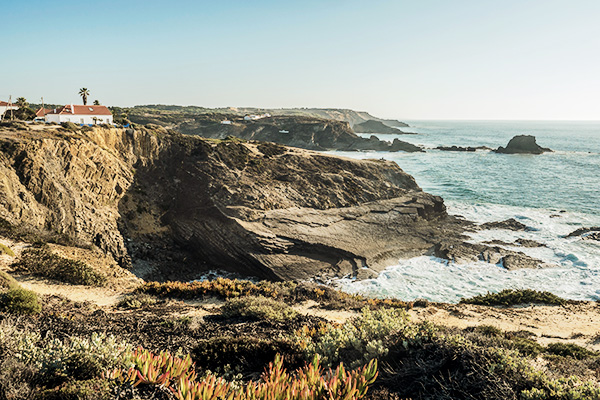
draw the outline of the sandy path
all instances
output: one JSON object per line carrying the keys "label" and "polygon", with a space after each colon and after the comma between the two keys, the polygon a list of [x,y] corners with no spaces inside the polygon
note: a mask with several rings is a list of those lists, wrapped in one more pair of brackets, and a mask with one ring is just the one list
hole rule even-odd
{"label": "sandy path", "polygon": [[535,334],[539,343],[543,345],[553,342],[567,342],[576,344],[600,351],[600,304],[593,302],[587,302],[578,304],[562,306],[550,306],[532,305],[506,308],[468,305],[431,306],[424,308],[416,308],[409,311],[413,321],[420,321],[427,320],[440,325],[460,328],[464,328],[482,325],[491,325],[506,331],[514,331],[525,330]]}

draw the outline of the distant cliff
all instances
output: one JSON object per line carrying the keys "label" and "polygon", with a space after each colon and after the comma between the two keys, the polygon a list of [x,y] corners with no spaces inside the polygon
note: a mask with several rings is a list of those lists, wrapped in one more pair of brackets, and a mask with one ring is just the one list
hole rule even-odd
{"label": "distant cliff", "polygon": [[353,125],[353,130],[358,133],[368,133],[391,134],[414,134],[412,133],[408,133],[396,128],[391,127],[379,121],[371,120],[365,122]]}
{"label": "distant cliff", "polygon": [[258,140],[313,150],[340,150],[347,151],[364,150],[387,151],[423,151],[419,147],[397,139],[392,142],[379,139],[375,137],[369,138],[363,138],[355,134],[347,122],[299,115],[293,116],[275,116],[253,120],[246,120],[241,116],[233,114],[220,114],[216,113],[192,115],[188,114],[180,115],[174,115],[170,113],[148,113],[143,116],[132,118],[136,123],[154,123],[169,127],[182,133],[201,136],[206,138],[223,139],[232,136],[247,140]]}

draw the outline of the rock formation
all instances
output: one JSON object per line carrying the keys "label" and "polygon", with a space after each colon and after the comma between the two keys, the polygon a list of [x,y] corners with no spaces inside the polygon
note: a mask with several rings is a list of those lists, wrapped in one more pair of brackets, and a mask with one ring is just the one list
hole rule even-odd
{"label": "rock formation", "polygon": [[352,127],[353,131],[359,133],[368,133],[391,134],[416,134],[414,133],[405,132],[399,129],[391,127],[387,125],[382,122],[373,120],[369,120],[362,123],[356,124]]}
{"label": "rock formation", "polygon": [[463,147],[454,145],[452,146],[440,146],[436,147],[437,150],[446,151],[468,152],[474,152],[478,150],[492,150],[492,149],[486,146],[468,147]]}
{"label": "rock formation", "polygon": [[585,228],[580,228],[572,232],[565,236],[567,238],[580,236],[583,240],[591,240],[600,241],[600,227],[593,227],[587,228],[583,227]]}
{"label": "rock formation", "polygon": [[[0,218],[13,225],[37,231],[48,231],[84,246],[95,246],[114,257],[123,267],[131,264],[138,275],[155,279],[191,279],[210,269],[223,269],[245,275],[271,279],[329,278],[336,276],[370,276],[402,258],[431,254],[435,248],[468,246],[462,233],[470,223],[447,215],[442,199],[423,192],[411,177],[392,162],[381,160],[354,160],[260,142],[243,142],[238,139],[218,140],[168,133],[164,130],[86,128],[79,132],[49,131],[0,131]],[[538,266],[521,253],[508,253],[481,245],[467,250],[475,258],[487,257],[493,263],[503,260],[504,265]],[[454,250],[436,253],[460,262]]]}
{"label": "rock formation", "polygon": [[545,152],[552,152],[552,150],[548,148],[543,148],[536,143],[536,137],[529,135],[518,135],[511,139],[506,147],[500,147],[494,152],[505,154],[541,154]]}

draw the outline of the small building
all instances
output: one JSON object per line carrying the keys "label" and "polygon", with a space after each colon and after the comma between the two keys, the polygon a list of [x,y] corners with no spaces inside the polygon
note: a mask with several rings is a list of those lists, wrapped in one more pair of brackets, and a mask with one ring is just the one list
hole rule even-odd
{"label": "small building", "polygon": [[[113,117],[111,111],[106,106],[98,105],[71,105],[66,105],[61,108],[49,110],[51,112],[45,112],[45,121],[51,123],[58,123],[71,122],[77,124],[95,125],[96,124],[113,124]],[[43,108],[37,111],[44,113]]]}
{"label": "small building", "polygon": [[46,119],[46,115],[52,113],[53,110],[51,109],[41,108],[36,111],[36,116],[34,120],[35,121],[45,121]]}
{"label": "small building", "polygon": [[221,124],[227,125],[231,125],[233,123],[229,120],[224,120],[220,122],[222,123]]}
{"label": "small building", "polygon": [[6,111],[13,110],[17,110],[20,108],[17,105],[3,101],[0,101],[0,122],[2,119],[2,117]]}

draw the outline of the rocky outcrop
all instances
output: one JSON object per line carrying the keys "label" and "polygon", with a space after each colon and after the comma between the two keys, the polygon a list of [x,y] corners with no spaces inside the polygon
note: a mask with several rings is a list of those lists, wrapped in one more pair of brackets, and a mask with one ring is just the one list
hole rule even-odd
{"label": "rocky outcrop", "polygon": [[246,121],[240,118],[228,117],[229,124],[221,124],[222,117],[202,116],[178,125],[174,128],[184,134],[197,135],[207,138],[222,139],[232,136],[247,140],[255,140],[271,142],[279,144],[313,150],[336,150],[347,151],[364,150],[387,151],[423,151],[419,147],[396,139],[392,142],[381,140],[374,136],[363,138],[355,134],[348,123],[339,121],[327,120],[296,116],[285,116],[265,118],[253,121]]}
{"label": "rocky outcrop", "polygon": [[492,150],[492,149],[486,146],[468,147],[463,147],[454,145],[452,146],[440,146],[436,147],[437,150],[446,151],[467,152],[474,152],[478,150]]}
{"label": "rocky outcrop", "polygon": [[532,230],[531,228],[513,218],[511,218],[503,221],[499,221],[484,223],[480,225],[479,224],[479,228],[483,230],[498,229],[502,229],[514,231],[525,231]]}
{"label": "rocky outcrop", "polygon": [[536,143],[536,137],[529,135],[518,135],[511,139],[506,147],[500,147],[494,152],[505,154],[541,154],[545,152],[552,152],[552,150],[548,148],[543,148]]}
{"label": "rocky outcrop", "polygon": [[580,228],[572,232],[565,236],[566,238],[575,237],[580,237],[584,240],[591,240],[600,241],[600,227],[593,227],[587,228],[583,227],[585,228]]}
{"label": "rocky outcrop", "polygon": [[49,231],[82,246],[96,246],[144,278],[180,280],[191,279],[208,270],[219,269],[267,279],[327,279],[341,276],[370,277],[400,259],[434,253],[453,261],[480,259],[508,267],[538,267],[540,263],[522,254],[484,245],[472,245],[464,242],[463,232],[471,223],[447,215],[443,199],[423,192],[412,178],[392,162],[383,160],[353,160],[270,143],[242,141],[238,139],[214,140],[169,133],[164,130],[88,128],[80,132],[48,131],[0,131],[0,217],[11,224],[39,231]]}
{"label": "rocky outcrop", "polygon": [[529,256],[521,252],[510,250],[496,246],[489,246],[482,244],[464,243],[441,243],[435,246],[434,255],[457,263],[468,263],[481,261],[498,265],[509,270],[513,270],[527,268],[546,268],[554,266],[543,262],[543,261]]}
{"label": "rocky outcrop", "polygon": [[460,238],[463,223],[447,216],[442,199],[422,192],[413,179],[392,162],[377,160],[358,161],[265,143],[209,140],[159,131],[111,129],[90,129],[77,133],[47,132],[0,133],[0,217],[15,225],[50,231],[73,239],[74,243],[97,246],[125,266],[132,262],[136,271],[144,271],[154,278],[187,279],[205,270],[217,268],[268,279],[302,279],[311,277],[354,276],[380,270],[400,258],[424,254],[440,239],[450,237]]}
{"label": "rocky outcrop", "polygon": [[368,133],[391,134],[414,134],[416,133],[403,132],[402,130],[388,126],[382,122],[373,120],[369,120],[362,123],[356,124],[352,127],[353,131],[359,133]]}

